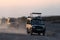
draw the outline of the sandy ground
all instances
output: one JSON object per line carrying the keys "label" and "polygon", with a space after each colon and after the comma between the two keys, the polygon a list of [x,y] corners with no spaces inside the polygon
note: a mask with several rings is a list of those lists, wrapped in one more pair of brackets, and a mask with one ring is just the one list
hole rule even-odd
{"label": "sandy ground", "polygon": [[18,28],[14,27],[10,27],[8,24],[4,24],[0,25],[0,40],[60,40],[60,24],[56,24],[48,23],[47,21],[46,26],[46,36],[37,35],[37,34],[32,35],[32,36],[26,33],[25,25],[21,24],[20,24]]}

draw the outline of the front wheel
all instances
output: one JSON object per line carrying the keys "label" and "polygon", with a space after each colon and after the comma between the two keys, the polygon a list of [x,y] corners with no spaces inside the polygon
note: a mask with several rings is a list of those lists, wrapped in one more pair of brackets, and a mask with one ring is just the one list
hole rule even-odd
{"label": "front wheel", "polygon": [[40,33],[37,34],[40,35]]}
{"label": "front wheel", "polygon": [[45,36],[45,32],[43,32],[43,36]]}

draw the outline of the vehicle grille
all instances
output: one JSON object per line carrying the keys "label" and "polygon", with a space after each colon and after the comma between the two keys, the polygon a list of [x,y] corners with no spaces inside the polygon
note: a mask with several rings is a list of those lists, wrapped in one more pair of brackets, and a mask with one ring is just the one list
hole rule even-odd
{"label": "vehicle grille", "polygon": [[43,27],[39,26],[35,26],[35,29],[43,29]]}

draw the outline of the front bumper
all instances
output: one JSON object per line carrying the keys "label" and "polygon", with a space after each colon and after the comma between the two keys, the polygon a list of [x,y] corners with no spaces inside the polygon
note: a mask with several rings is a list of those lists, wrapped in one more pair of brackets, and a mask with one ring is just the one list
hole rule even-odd
{"label": "front bumper", "polygon": [[41,33],[45,31],[44,29],[36,29],[32,28],[32,32],[39,33],[40,32]]}

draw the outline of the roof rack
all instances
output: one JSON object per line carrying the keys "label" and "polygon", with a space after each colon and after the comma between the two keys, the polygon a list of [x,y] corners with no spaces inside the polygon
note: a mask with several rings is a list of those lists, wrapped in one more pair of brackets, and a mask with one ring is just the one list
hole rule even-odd
{"label": "roof rack", "polygon": [[36,17],[40,16],[40,18],[42,13],[32,13],[31,12],[30,17]]}
{"label": "roof rack", "polygon": [[43,14],[41,13],[31,13],[34,14]]}

